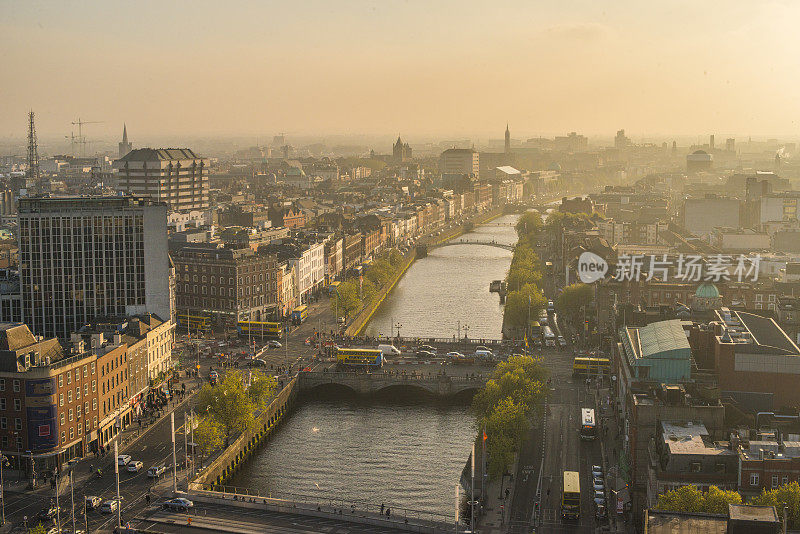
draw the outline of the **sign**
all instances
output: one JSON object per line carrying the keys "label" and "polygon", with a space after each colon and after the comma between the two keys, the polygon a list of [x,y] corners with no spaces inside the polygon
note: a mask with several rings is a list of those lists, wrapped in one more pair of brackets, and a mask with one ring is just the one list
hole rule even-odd
{"label": "sign", "polygon": [[623,514],[624,509],[624,505],[622,497],[618,496],[617,499],[617,504],[616,508],[617,514]]}
{"label": "sign", "polygon": [[608,271],[608,264],[605,259],[589,251],[585,251],[579,256],[577,268],[578,274],[581,281],[586,284],[590,284],[603,278]]}
{"label": "sign", "polygon": [[46,437],[50,436],[50,425],[39,425],[38,428],[38,433],[39,437]]}

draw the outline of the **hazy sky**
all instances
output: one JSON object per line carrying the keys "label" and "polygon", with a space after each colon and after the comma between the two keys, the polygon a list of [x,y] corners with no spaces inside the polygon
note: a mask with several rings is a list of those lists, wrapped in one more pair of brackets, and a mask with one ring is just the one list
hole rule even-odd
{"label": "hazy sky", "polygon": [[124,120],[133,138],[149,135],[270,135],[281,130],[294,135],[336,133],[500,136],[508,120],[516,137],[572,131],[610,136],[620,127],[631,133],[796,135],[800,129],[800,1],[538,1],[302,1],[56,1],[0,0],[0,137],[24,137],[27,109],[35,109],[40,135],[69,135],[72,119],[103,120],[104,124],[90,126],[92,136],[118,135]]}

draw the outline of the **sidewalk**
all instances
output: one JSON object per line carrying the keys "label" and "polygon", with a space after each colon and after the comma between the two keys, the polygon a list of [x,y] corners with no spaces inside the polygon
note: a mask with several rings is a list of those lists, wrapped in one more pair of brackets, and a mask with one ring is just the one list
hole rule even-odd
{"label": "sidewalk", "polygon": [[608,525],[611,532],[627,532],[628,528],[623,516],[617,514],[616,494],[611,491],[625,488],[625,482],[619,475],[618,455],[621,448],[621,444],[618,439],[620,435],[617,418],[614,413],[614,403],[612,399],[609,406],[605,406],[605,400],[611,398],[609,387],[597,389],[597,406],[601,414],[603,423],[601,431],[601,441],[602,465],[606,478]]}
{"label": "sidewalk", "polygon": [[[508,530],[510,507],[513,500],[515,485],[515,480],[510,480],[505,476],[500,479],[488,481],[486,485],[486,496],[484,503],[483,515],[477,514],[475,531],[487,534],[501,534]],[[516,474],[519,460],[519,453],[518,453],[509,471]],[[508,495],[504,494],[508,489]]]}

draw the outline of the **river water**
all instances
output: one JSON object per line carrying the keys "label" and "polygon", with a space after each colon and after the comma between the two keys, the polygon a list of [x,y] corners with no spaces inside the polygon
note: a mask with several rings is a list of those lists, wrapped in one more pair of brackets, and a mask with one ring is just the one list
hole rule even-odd
{"label": "river water", "polygon": [[[466,335],[471,338],[500,339],[502,326],[502,308],[497,294],[489,293],[489,284],[492,280],[503,279],[509,267],[512,253],[503,249],[479,245],[460,245],[432,249],[427,257],[416,261],[399,282],[369,323],[365,332],[369,335],[396,335],[395,327],[400,324],[400,335],[404,337],[452,337],[457,334],[459,323],[462,329],[460,335],[465,336],[464,325],[468,328]],[[490,241],[513,245],[518,240],[513,226],[495,226],[517,222],[518,215],[504,215],[485,226],[480,226],[458,239]]]}
{"label": "river water", "polygon": [[[267,444],[239,472],[229,484],[274,496],[297,494],[345,501],[367,501],[376,507],[385,502],[396,514],[405,508],[440,514],[442,520],[453,517],[454,487],[468,458],[475,431],[468,405],[437,404],[422,400],[358,400],[344,395],[326,396],[305,401],[295,410]],[[502,325],[502,309],[497,295],[488,293],[489,281],[503,278],[510,263],[511,251],[476,245],[460,245],[432,250],[429,256],[415,262],[375,315],[368,328],[370,334],[388,334],[392,319],[400,323],[402,336],[451,337],[456,333],[457,320],[469,327],[469,337],[499,339]],[[512,244],[517,240],[512,226],[486,226],[478,228],[462,237]],[[496,218],[495,223],[514,223],[517,215]]]}

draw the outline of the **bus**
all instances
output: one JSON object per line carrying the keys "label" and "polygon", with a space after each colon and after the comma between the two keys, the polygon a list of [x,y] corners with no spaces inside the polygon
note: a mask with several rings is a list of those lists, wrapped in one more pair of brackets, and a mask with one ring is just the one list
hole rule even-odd
{"label": "bus", "polygon": [[542,333],[544,338],[545,346],[550,347],[555,347],[556,341],[556,337],[551,328],[551,327],[546,325],[542,327]]}
{"label": "bus", "polygon": [[608,374],[610,371],[610,361],[608,358],[586,357],[580,356],[573,359],[573,375],[583,375],[588,377]]}
{"label": "bus", "polygon": [[379,349],[351,348],[336,348],[337,363],[341,366],[361,368],[380,368],[383,364],[383,352]]}
{"label": "bus", "polygon": [[186,329],[188,333],[209,332],[211,329],[211,318],[206,315],[202,315],[185,313],[179,313],[176,315],[177,321],[177,325],[179,328]]}
{"label": "bus", "polygon": [[329,295],[333,296],[334,294],[338,292],[338,288],[342,282],[338,281],[334,281],[329,283],[328,289]]}
{"label": "bus", "polygon": [[282,323],[276,322],[254,321],[238,321],[237,326],[237,331],[240,336],[246,336],[270,339],[280,339],[283,335],[283,327]]}
{"label": "bus", "polygon": [[296,308],[292,311],[291,318],[293,324],[298,325],[302,323],[307,319],[308,315],[308,307],[305,305],[301,305]]}
{"label": "bus", "polygon": [[567,519],[578,520],[580,516],[580,490],[579,473],[574,471],[564,471],[563,476],[563,486],[561,507],[562,511],[562,518]]}
{"label": "bus", "polygon": [[581,424],[580,435],[582,440],[595,440],[597,433],[597,427],[595,417],[595,410],[591,408],[581,408]]}

